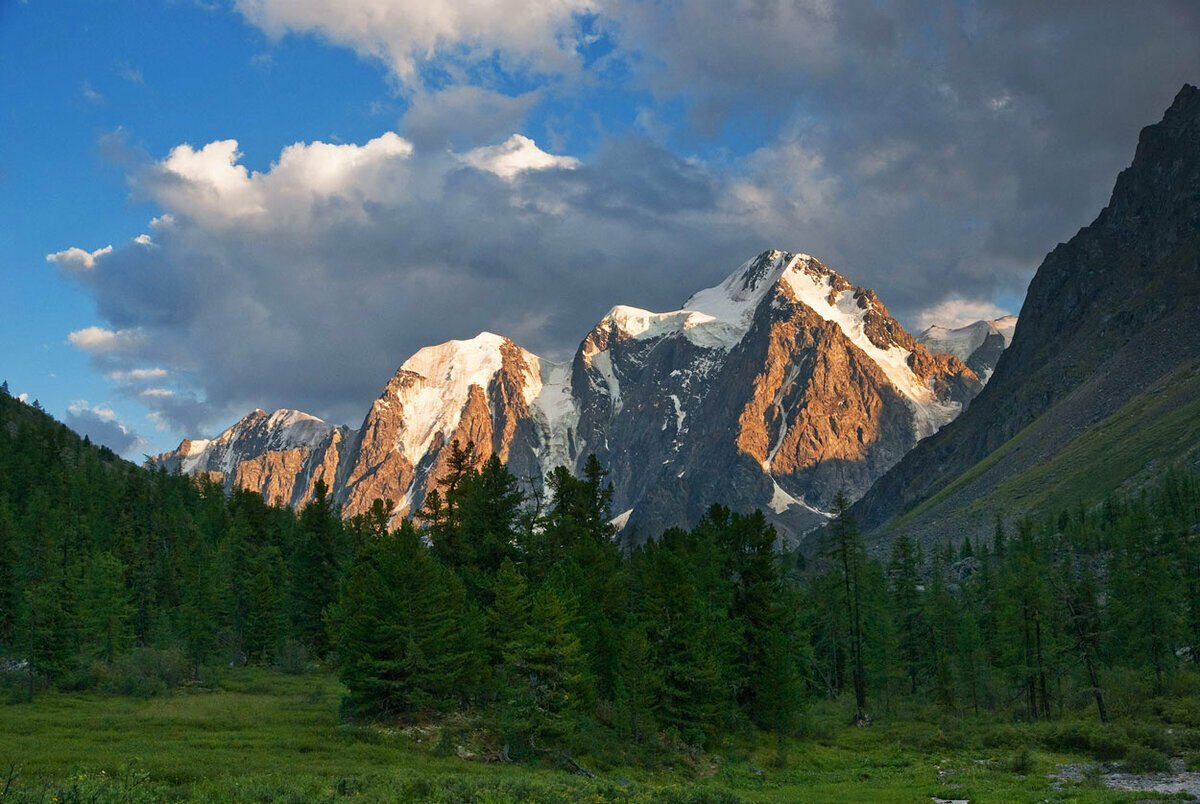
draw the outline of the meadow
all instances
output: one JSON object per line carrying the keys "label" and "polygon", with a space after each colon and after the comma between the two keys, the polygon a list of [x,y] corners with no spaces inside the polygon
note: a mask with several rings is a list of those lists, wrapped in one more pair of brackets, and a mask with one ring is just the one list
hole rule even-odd
{"label": "meadow", "polygon": [[[347,725],[339,718],[340,684],[325,671],[291,676],[271,668],[221,670],[205,683],[151,698],[53,691],[38,694],[32,702],[0,706],[0,800],[23,802],[267,801],[593,802],[926,801],[936,798],[981,801],[1134,801],[1163,796],[1107,790],[1094,775],[1073,782],[1049,778],[1060,763],[1091,761],[1113,755],[1136,756],[1142,742],[1177,749],[1197,737],[1186,725],[1096,726],[1083,720],[1026,725],[914,712],[877,719],[870,727],[850,727],[851,704],[828,701],[807,711],[802,737],[780,743],[761,735],[729,737],[707,752],[681,751],[657,766],[625,765],[608,753],[573,758],[593,779],[559,759],[520,763],[489,761],[487,739],[462,715],[412,728],[396,724]],[[1188,719],[1189,706],[1175,711],[1175,721]]]}

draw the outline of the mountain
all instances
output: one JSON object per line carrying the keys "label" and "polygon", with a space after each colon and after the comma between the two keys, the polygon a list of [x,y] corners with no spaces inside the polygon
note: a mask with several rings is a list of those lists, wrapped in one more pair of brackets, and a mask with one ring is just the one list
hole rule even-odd
{"label": "mountain", "polygon": [[997,514],[1008,516],[1099,500],[1111,491],[1140,485],[1148,475],[1176,463],[1195,464],[1200,458],[1200,89],[1185,85],[1159,123],[1142,129],[1132,165],[1118,176],[1110,201],[1093,222],[1047,255],[1031,283],[1010,347],[1003,352],[987,385],[962,417],[920,444],[872,487],[853,509],[861,523],[884,538],[902,530],[927,541],[988,533]]}
{"label": "mountain", "polygon": [[956,329],[935,325],[929,326],[916,339],[933,354],[951,354],[963,361],[985,382],[990,378],[1001,355],[1011,342],[1018,318],[1014,314],[991,320],[981,320]]}
{"label": "mountain", "polygon": [[303,505],[311,499],[316,481],[323,480],[329,488],[335,487],[338,471],[350,430],[344,427],[336,427],[308,414],[291,410],[279,410],[269,414],[261,410],[255,410],[211,440],[184,440],[176,450],[157,457],[153,463],[169,472],[210,476],[231,486],[261,492],[267,500],[297,506]]}
{"label": "mountain", "polygon": [[722,283],[692,295],[679,310],[659,313],[617,305],[587,333],[570,363],[547,362],[502,336],[487,333],[422,349],[407,360],[385,386],[357,431],[338,428],[296,411],[254,412],[211,441],[187,441],[155,461],[169,470],[218,476],[230,487],[245,487],[292,505],[305,503],[318,479],[326,481],[347,516],[364,512],[375,498],[392,500],[396,515],[413,514],[444,471],[450,443],[473,441],[483,455],[497,454],[531,489],[539,489],[546,473],[559,464],[578,470],[591,452],[610,470],[618,521],[628,534],[653,534],[668,526],[692,524],[715,501],[740,509],[765,508],[786,533],[796,533],[821,522],[838,489],[859,495],[919,441],[955,418],[982,387],[976,372],[954,354],[933,354],[894,319],[873,291],[857,286],[810,255],[773,250],[744,263]]}

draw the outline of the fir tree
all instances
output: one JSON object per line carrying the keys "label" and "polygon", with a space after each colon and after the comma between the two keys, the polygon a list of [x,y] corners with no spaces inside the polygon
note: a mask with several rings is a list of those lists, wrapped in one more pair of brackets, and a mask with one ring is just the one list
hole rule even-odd
{"label": "fir tree", "polygon": [[132,647],[134,640],[132,621],[135,610],[126,587],[123,566],[112,554],[105,552],[92,558],[85,573],[80,598],[80,616],[83,641],[89,654],[109,662]]}

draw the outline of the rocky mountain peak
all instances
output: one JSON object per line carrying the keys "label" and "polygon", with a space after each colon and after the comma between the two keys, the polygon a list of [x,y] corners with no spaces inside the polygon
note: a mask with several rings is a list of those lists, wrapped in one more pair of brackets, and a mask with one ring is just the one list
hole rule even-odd
{"label": "rocky mountain peak", "polygon": [[[904,330],[873,291],[855,285],[811,255],[775,249],[743,263],[716,286],[693,294],[680,310],[657,312],[617,304],[587,333],[570,364],[545,361],[493,332],[422,348],[402,363],[369,410],[359,430],[313,451],[322,476],[335,476],[335,498],[348,516],[365,511],[376,498],[392,501],[394,515],[412,515],[446,470],[447,448],[454,440],[474,442],[480,456],[498,455],[516,476],[536,488],[554,466],[577,469],[590,452],[610,469],[615,488],[614,505],[631,531],[690,523],[712,502],[768,509],[784,529],[793,532],[816,522],[840,485],[859,492],[918,440],[954,417],[979,386],[972,371],[951,356],[933,357]],[[286,460],[308,474],[291,491],[302,498],[317,470],[294,455],[272,457],[265,466],[253,449],[272,449],[271,442],[243,441],[221,454],[227,482],[276,491]],[[268,415],[258,411],[234,427],[253,430],[269,420],[294,431],[312,418],[285,412]]]}

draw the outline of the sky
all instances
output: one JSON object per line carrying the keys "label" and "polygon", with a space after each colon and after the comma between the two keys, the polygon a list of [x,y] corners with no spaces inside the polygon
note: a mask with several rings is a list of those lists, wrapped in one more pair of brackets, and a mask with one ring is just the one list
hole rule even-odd
{"label": "sky", "polygon": [[0,0],[0,380],[76,429],[134,459],[219,431],[252,409],[296,408],[354,428],[396,367],[422,346],[494,331],[549,359],[568,359],[589,329],[616,303],[669,311],[768,247],[807,252],[877,293],[906,326],[953,325],[1018,311],[1029,279],[1046,253],[1094,218],[1132,155],[1140,128],[1158,120],[1184,82],[1200,83],[1200,4],[1193,2],[997,2],[770,0],[393,0]]}

